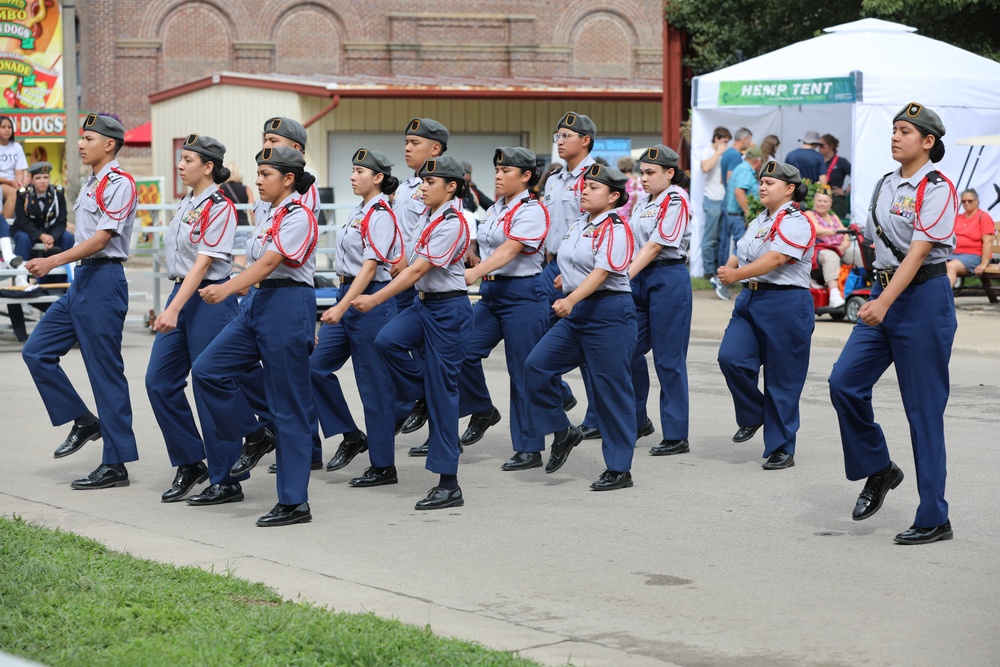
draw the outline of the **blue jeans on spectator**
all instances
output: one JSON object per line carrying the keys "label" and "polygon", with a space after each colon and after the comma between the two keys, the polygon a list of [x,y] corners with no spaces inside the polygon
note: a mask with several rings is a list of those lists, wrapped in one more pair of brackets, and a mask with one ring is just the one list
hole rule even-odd
{"label": "blue jeans on spectator", "polygon": [[714,274],[719,264],[712,264],[718,253],[720,230],[720,222],[722,214],[723,201],[710,199],[706,197],[702,199],[705,216],[702,241],[702,251],[703,275]]}
{"label": "blue jeans on spectator", "polygon": [[733,252],[735,252],[735,245],[742,237],[746,230],[746,221],[742,211],[738,213],[727,213],[723,215],[720,234],[720,238],[718,250],[718,266],[725,265]]}

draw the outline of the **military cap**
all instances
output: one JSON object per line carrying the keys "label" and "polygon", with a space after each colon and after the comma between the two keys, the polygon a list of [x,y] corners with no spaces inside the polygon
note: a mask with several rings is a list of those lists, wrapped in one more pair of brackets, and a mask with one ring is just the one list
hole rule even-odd
{"label": "military cap", "polygon": [[186,138],[182,148],[197,153],[218,166],[222,166],[226,151],[226,147],[222,143],[215,139],[205,135],[189,134]]}
{"label": "military cap", "polygon": [[494,166],[507,166],[519,168],[523,170],[530,170],[534,171],[537,169],[536,156],[531,150],[521,147],[501,147],[496,149],[493,159]]}
{"label": "military cap", "polygon": [[945,136],[945,128],[938,114],[923,105],[916,102],[911,102],[900,111],[896,115],[893,119],[893,123],[900,120],[907,121],[938,138]]}
{"label": "military cap", "polygon": [[432,158],[425,161],[418,171],[418,177],[432,176],[458,180],[464,180],[465,171],[461,163],[453,157],[449,156],[442,156],[440,157]]}
{"label": "military cap", "polygon": [[305,166],[305,159],[301,152],[291,147],[283,146],[265,148],[256,155],[255,160],[258,165],[269,165],[290,170],[295,169],[303,170]]}
{"label": "military cap", "polygon": [[385,154],[379,151],[359,148],[353,156],[352,161],[352,165],[365,167],[377,173],[382,173],[387,175],[391,175],[391,169],[394,165]]}
{"label": "military cap", "polygon": [[596,125],[588,116],[576,113],[571,111],[566,113],[560,120],[557,125],[557,129],[562,128],[566,128],[583,135],[590,136],[592,141],[597,139],[597,130]]}
{"label": "military cap", "polygon": [[106,137],[123,141],[125,132],[121,123],[113,117],[91,113],[85,118],[83,130],[94,132]]}
{"label": "military cap", "polygon": [[775,161],[771,161],[764,166],[760,171],[759,178],[769,177],[789,183],[797,185],[802,183],[801,175],[797,168],[789,164]]}
{"label": "military cap", "polygon": [[306,130],[302,124],[292,119],[284,117],[272,117],[265,122],[263,130],[263,134],[273,134],[284,137],[300,145],[303,151],[305,150],[307,141],[307,134]]}
{"label": "military cap", "polygon": [[413,118],[409,123],[404,134],[422,137],[441,143],[443,147],[446,147],[450,136],[446,127],[435,120],[427,118]]}
{"label": "military cap", "polygon": [[645,150],[639,158],[640,163],[656,164],[665,168],[677,168],[679,164],[679,155],[672,149],[662,144],[658,144]]}
{"label": "military cap", "polygon": [[52,165],[47,162],[37,162],[28,167],[28,171],[32,176],[38,174],[50,174],[52,170]]}
{"label": "military cap", "polygon": [[584,180],[592,180],[607,185],[612,189],[624,192],[629,179],[626,175],[614,168],[596,163],[593,163],[587,170],[584,175]]}

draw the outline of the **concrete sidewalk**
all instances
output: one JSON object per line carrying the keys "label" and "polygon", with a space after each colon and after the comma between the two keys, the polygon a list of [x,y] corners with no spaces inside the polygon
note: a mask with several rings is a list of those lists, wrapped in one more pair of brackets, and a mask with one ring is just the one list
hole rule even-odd
{"label": "concrete sidewalk", "polygon": [[[761,470],[762,436],[740,446],[730,442],[735,426],[732,403],[714,358],[732,306],[708,292],[696,292],[690,364],[692,453],[657,459],[646,454],[660,436],[647,437],[637,445],[632,489],[602,494],[587,489],[603,468],[599,442],[583,443],[559,472],[502,473],[498,467],[509,455],[507,381],[501,349],[483,364],[503,420],[463,455],[460,475],[467,506],[439,512],[415,512],[412,506],[437,479],[404,450],[423,441],[426,430],[397,439],[398,486],[353,490],[345,482],[367,466],[364,454],[342,472],[314,471],[309,494],[315,520],[310,524],[267,530],[252,524],[275,503],[274,477],[264,473],[267,458],[244,486],[246,501],[209,509],[158,502],[174,475],[142,387],[152,336],[134,325],[126,328],[124,354],[142,460],[129,465],[131,487],[90,492],[72,491],[67,484],[100,463],[100,444],[90,444],[71,457],[54,461],[50,455],[69,427],[51,428],[14,342],[0,341],[0,399],[8,416],[0,488],[0,512],[87,535],[115,549],[170,563],[195,566],[267,583],[289,599],[305,599],[345,611],[369,611],[551,664],[598,665],[995,665],[1000,663],[1000,584],[993,541],[1000,533],[996,504],[1000,382],[999,312],[982,298],[962,303],[948,414],[949,490],[956,540],[925,547],[893,546],[891,537],[910,525],[917,500],[907,427],[891,371],[875,389],[876,411],[906,478],[876,517],[858,524],[849,517],[861,485],[845,481],[836,422],[825,380],[852,326],[825,318],[817,323],[811,368],[803,398],[796,468],[773,473]],[[73,351],[63,365],[89,404],[93,404],[79,354]],[[582,397],[582,381],[576,372],[568,378]],[[354,414],[360,414],[359,400],[349,391]],[[339,439],[324,443],[330,457]],[[583,400],[571,418],[583,419]],[[340,376],[352,388],[349,367]]]}

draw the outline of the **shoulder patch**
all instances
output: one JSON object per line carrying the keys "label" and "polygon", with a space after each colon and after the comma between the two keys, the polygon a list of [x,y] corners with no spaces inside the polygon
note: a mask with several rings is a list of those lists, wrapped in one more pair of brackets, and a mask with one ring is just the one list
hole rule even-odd
{"label": "shoulder patch", "polygon": [[220,191],[216,190],[216,191],[212,192],[209,197],[213,202],[217,204],[223,204],[226,198],[224,196]]}
{"label": "shoulder patch", "polygon": [[945,177],[938,170],[933,170],[927,174],[925,178],[932,184],[939,184],[945,181]]}

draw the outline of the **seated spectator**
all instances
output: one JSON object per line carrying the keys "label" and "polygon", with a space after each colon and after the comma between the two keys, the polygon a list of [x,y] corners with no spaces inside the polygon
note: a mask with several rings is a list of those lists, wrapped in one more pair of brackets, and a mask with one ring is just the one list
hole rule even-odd
{"label": "seated spectator", "polygon": [[826,167],[824,159],[816,150],[821,142],[818,132],[814,131],[808,131],[803,138],[799,140],[802,146],[788,153],[784,161],[798,169],[802,179],[814,183],[826,184]]}
{"label": "seated spectator", "polygon": [[777,160],[777,152],[780,145],[780,139],[775,135],[771,134],[766,136],[760,144],[760,148],[762,155],[762,164]]}
{"label": "seated spectator", "polygon": [[846,159],[838,155],[839,140],[831,134],[823,134],[818,145],[819,152],[825,161],[825,173],[833,198],[833,210],[838,216],[847,217],[850,213],[850,205],[849,198],[850,186],[845,187],[845,181],[851,174],[851,163]]}
{"label": "seated spectator", "polygon": [[954,249],[946,264],[947,272],[951,285],[955,286],[958,276],[974,275],[979,276],[990,262],[992,255],[992,246],[994,234],[994,223],[989,214],[979,208],[978,192],[970,188],[962,192],[961,201],[963,211],[958,213],[954,227],[956,242]]}
{"label": "seated spectator", "polygon": [[806,212],[806,216],[812,223],[816,232],[816,244],[814,254],[814,265],[818,265],[822,270],[824,282],[829,290],[829,306],[840,307],[846,302],[839,288],[840,267],[842,262],[860,265],[861,258],[857,245],[850,236],[842,233],[845,228],[839,216],[831,210],[833,199],[828,186],[821,186],[814,194],[812,210]]}
{"label": "seated spectator", "polygon": [[25,259],[31,259],[35,244],[41,244],[45,247],[41,254],[45,256],[54,255],[72,248],[75,242],[74,236],[66,230],[67,220],[67,209],[63,187],[50,184],[51,163],[39,162],[30,166],[28,170],[31,177],[31,182],[17,191],[12,234],[16,254]]}

